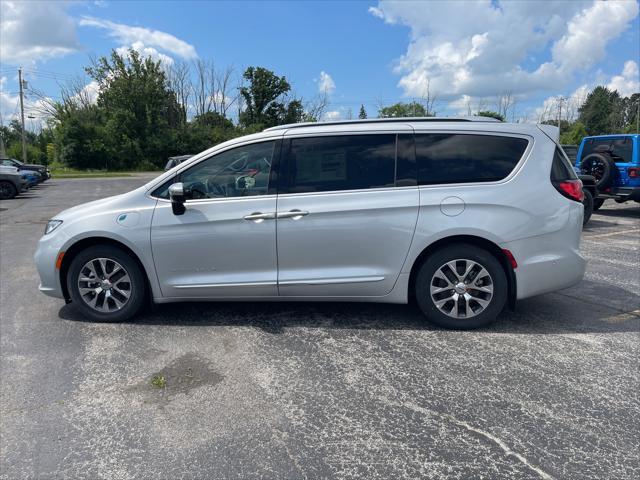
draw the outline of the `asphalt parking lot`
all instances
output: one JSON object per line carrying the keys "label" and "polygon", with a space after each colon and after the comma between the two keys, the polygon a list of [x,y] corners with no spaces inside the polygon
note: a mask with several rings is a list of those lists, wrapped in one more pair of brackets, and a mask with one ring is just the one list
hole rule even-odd
{"label": "asphalt parking lot", "polygon": [[[570,289],[520,302],[516,312],[505,312],[493,326],[474,332],[445,331],[427,324],[414,306],[364,304],[206,303],[165,305],[128,324],[102,324],[85,321],[63,302],[40,294],[32,257],[47,220],[61,210],[84,202],[129,190],[145,182],[144,178],[51,180],[25,196],[0,203],[0,382],[0,478],[172,479],[177,478],[558,478],[640,478],[640,208],[635,204],[607,203],[592,219],[584,233],[583,252],[590,262],[584,282]],[[151,385],[154,374],[166,377],[165,389]]]}

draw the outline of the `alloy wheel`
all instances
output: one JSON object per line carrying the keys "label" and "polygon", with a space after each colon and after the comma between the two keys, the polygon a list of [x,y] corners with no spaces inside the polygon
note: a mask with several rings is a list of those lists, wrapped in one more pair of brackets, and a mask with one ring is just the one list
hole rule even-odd
{"label": "alloy wheel", "polygon": [[95,258],[85,263],[80,271],[77,282],[79,293],[84,302],[91,308],[99,312],[107,313],[117,311],[123,308],[130,299],[132,291],[132,284],[129,274],[121,264],[111,258]]}
{"label": "alloy wheel", "polygon": [[430,293],[433,303],[440,311],[453,318],[460,319],[470,318],[479,314],[488,307],[493,297],[494,289],[493,281],[486,268],[479,263],[468,259],[457,259],[448,262],[437,269],[430,280]]}

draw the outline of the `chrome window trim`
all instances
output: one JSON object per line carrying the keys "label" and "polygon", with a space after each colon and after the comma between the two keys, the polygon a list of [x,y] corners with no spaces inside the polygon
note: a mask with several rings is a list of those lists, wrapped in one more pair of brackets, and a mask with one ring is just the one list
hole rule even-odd
{"label": "chrome window trim", "polygon": [[[238,197],[224,197],[216,198],[194,199],[190,199],[185,201],[185,205],[194,205],[214,203],[221,203],[235,201],[246,201],[258,199],[276,199],[278,195],[276,194],[270,194],[266,195],[257,195]],[[170,204],[172,202],[168,199],[160,198],[156,197],[149,197],[158,201]]]}

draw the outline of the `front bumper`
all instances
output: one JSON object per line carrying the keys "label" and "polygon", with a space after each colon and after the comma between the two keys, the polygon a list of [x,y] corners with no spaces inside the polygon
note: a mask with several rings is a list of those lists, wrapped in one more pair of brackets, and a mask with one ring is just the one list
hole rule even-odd
{"label": "front bumper", "polygon": [[38,244],[38,247],[34,255],[34,259],[40,279],[39,290],[46,295],[57,298],[64,298],[62,287],[60,281],[60,273],[55,266],[57,258],[64,241],[64,235],[50,234],[41,238]]}

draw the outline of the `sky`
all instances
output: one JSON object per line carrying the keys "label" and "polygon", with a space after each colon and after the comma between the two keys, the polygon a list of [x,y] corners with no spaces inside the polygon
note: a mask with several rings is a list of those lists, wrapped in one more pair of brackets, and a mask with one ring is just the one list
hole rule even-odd
{"label": "sky", "polygon": [[509,120],[534,121],[555,117],[561,96],[565,114],[575,115],[588,90],[603,84],[625,96],[639,91],[640,33],[639,1],[635,0],[574,0],[566,1],[488,0],[466,1],[182,1],[0,1],[0,111],[4,125],[19,113],[17,69],[23,67],[27,84],[26,112],[28,127],[37,128],[42,118],[35,91],[50,98],[59,99],[61,85],[80,77],[92,95],[96,89],[83,71],[93,58],[109,54],[112,49],[134,49],[167,65],[211,59],[220,68],[232,66],[238,78],[247,66],[262,66],[287,77],[295,95],[309,101],[326,92],[329,101],[324,120],[357,116],[361,103],[372,117],[381,105],[430,98],[438,115],[464,115],[486,109],[495,111],[500,100],[510,99]]}

